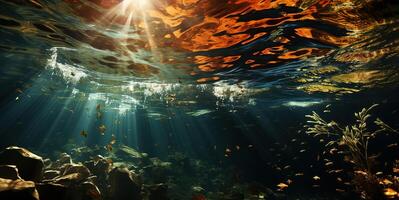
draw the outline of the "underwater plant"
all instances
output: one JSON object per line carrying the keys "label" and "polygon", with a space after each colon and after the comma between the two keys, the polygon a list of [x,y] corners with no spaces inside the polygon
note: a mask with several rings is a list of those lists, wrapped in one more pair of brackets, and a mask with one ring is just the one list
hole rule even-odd
{"label": "underwater plant", "polygon": [[382,188],[387,179],[378,178],[371,170],[370,163],[376,156],[369,156],[368,148],[370,139],[375,138],[377,134],[385,132],[386,133],[399,133],[399,131],[393,128],[384,122],[379,117],[374,119],[375,128],[371,131],[368,122],[371,117],[370,111],[379,104],[374,104],[368,108],[364,108],[359,112],[354,113],[355,119],[356,119],[355,123],[343,126],[333,120],[329,121],[324,119],[314,111],[309,115],[305,116],[310,119],[304,127],[307,129],[306,133],[315,137],[323,137],[323,140],[327,141],[325,147],[330,148],[337,145],[346,149],[346,154],[350,156],[350,162],[354,165],[354,169],[351,173],[353,177],[353,182],[355,189],[360,195],[362,199],[384,199],[384,194],[386,198],[393,194],[386,192],[389,190],[396,191],[390,188]]}
{"label": "underwater plant", "polygon": [[370,165],[369,161],[371,157],[368,152],[369,140],[375,137],[378,133],[387,132],[392,132],[399,133],[399,131],[393,128],[378,118],[373,121],[376,126],[376,129],[372,131],[368,129],[367,122],[371,116],[370,111],[379,104],[375,104],[367,108],[363,108],[361,111],[354,114],[356,121],[354,124],[343,126],[334,121],[327,121],[314,111],[309,115],[305,116],[310,119],[304,127],[307,128],[306,133],[315,136],[313,137],[322,136],[327,136],[328,142],[325,147],[332,147],[333,145],[337,145],[346,147],[353,163],[358,170],[370,172]]}

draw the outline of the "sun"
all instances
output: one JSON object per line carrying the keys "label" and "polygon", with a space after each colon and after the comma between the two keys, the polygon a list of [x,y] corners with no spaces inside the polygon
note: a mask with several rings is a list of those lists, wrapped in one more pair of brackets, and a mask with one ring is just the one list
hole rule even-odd
{"label": "sun", "polygon": [[121,4],[121,8],[124,14],[133,12],[138,11],[144,11],[150,8],[152,4],[151,5],[151,0],[123,0]]}

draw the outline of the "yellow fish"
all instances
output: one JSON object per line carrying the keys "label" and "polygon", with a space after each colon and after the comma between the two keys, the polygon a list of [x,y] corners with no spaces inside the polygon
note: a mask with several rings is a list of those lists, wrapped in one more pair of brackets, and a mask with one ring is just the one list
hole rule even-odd
{"label": "yellow fish", "polygon": [[80,135],[86,138],[88,137],[88,132],[84,130],[83,129],[80,133]]}
{"label": "yellow fish", "polygon": [[280,183],[276,186],[279,187],[280,190],[282,190],[288,187],[288,185],[284,183]]}

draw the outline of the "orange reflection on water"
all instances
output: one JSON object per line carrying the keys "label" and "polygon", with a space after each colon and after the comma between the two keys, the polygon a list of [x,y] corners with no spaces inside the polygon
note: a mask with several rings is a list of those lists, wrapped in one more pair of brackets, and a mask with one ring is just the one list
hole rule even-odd
{"label": "orange reflection on water", "polygon": [[205,83],[211,81],[215,81],[220,80],[220,77],[214,76],[213,77],[209,77],[197,79],[197,83]]}
{"label": "orange reflection on water", "polygon": [[215,57],[199,56],[195,56],[194,61],[197,64],[199,64],[198,67],[199,70],[205,72],[209,72],[214,71],[218,69],[227,68],[233,66],[232,64],[228,64],[240,59],[241,56],[239,55],[235,56],[228,56],[224,57],[220,56]]}
{"label": "orange reflection on water", "polygon": [[343,36],[341,37],[335,36],[326,32],[310,28],[304,27],[300,28],[296,28],[295,31],[297,35],[305,38],[314,39],[324,43],[344,47],[352,43],[358,39],[357,37],[349,36]]}
{"label": "orange reflection on water", "polygon": [[[90,22],[95,22],[103,26],[110,27],[115,25],[125,27],[126,33],[139,35],[135,39],[129,38],[106,38],[100,33],[101,41],[120,42],[111,46],[109,42],[101,46],[100,42],[90,41],[91,45],[96,48],[119,51],[121,55],[128,56],[141,50],[151,51],[163,62],[168,62],[171,52],[195,53],[194,59],[190,58],[186,59],[189,63],[184,66],[193,66],[193,70],[188,70],[191,75],[213,72],[238,65],[253,68],[266,67],[293,60],[322,55],[324,53],[328,53],[331,49],[345,47],[360,40],[358,32],[382,23],[363,19],[357,12],[365,3],[354,3],[348,0],[264,0],[260,1],[248,0],[151,0],[152,5],[144,10],[139,10],[143,17],[135,18],[136,14],[124,14],[116,11],[124,0],[63,0],[68,3],[76,15]],[[323,44],[318,46],[306,46],[308,43],[302,41],[307,41]],[[322,24],[319,26],[328,28],[308,27],[313,24]],[[213,51],[224,52],[204,56]],[[335,28],[340,28],[340,32],[330,31]],[[159,53],[158,49],[162,50],[166,48],[169,50]],[[246,49],[236,53],[234,49]],[[139,73],[143,70],[135,69],[135,73]],[[343,53],[341,57],[347,57]],[[133,25],[133,29],[128,28]]]}
{"label": "orange reflection on water", "polygon": [[319,50],[315,48],[302,48],[302,49],[291,51],[286,52],[278,56],[279,59],[296,59],[311,55],[312,55],[312,52]]}

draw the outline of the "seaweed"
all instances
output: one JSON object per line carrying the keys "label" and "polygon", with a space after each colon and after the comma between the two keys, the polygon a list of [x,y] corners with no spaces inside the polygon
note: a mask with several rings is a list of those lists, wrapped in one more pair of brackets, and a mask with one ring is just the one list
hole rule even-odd
{"label": "seaweed", "polygon": [[356,121],[354,124],[343,126],[334,121],[327,121],[314,111],[309,115],[305,116],[310,119],[304,127],[307,128],[306,133],[315,136],[313,137],[326,136],[329,140],[325,147],[330,147],[334,145],[337,145],[346,147],[357,169],[370,172],[370,165],[369,161],[371,157],[368,152],[369,140],[373,138],[378,134],[384,132],[392,132],[399,133],[397,130],[388,125],[379,118],[373,120],[376,127],[373,131],[369,130],[367,123],[371,116],[370,111],[379,104],[374,104],[368,108],[364,108],[359,112],[354,113]]}
{"label": "seaweed", "polygon": [[[345,153],[350,157],[350,162],[354,165],[354,169],[351,173],[353,178],[353,182],[355,189],[363,199],[381,199],[384,195],[387,196],[387,193],[381,185],[381,180],[383,179],[377,177],[377,174],[374,174],[371,169],[371,164],[374,160],[376,156],[370,156],[368,151],[369,141],[381,133],[399,133],[399,131],[390,126],[377,117],[374,121],[374,126],[370,127],[369,122],[372,115],[370,114],[372,109],[379,105],[375,104],[368,108],[364,108],[360,111],[354,113],[356,121],[352,124],[349,124],[344,126],[332,120],[330,121],[324,119],[314,111],[309,115],[305,116],[310,119],[304,127],[306,128],[306,133],[314,137],[323,137],[323,141],[327,142],[325,146],[327,148],[333,148],[335,145],[346,149]],[[392,188],[384,188],[386,190]]]}

